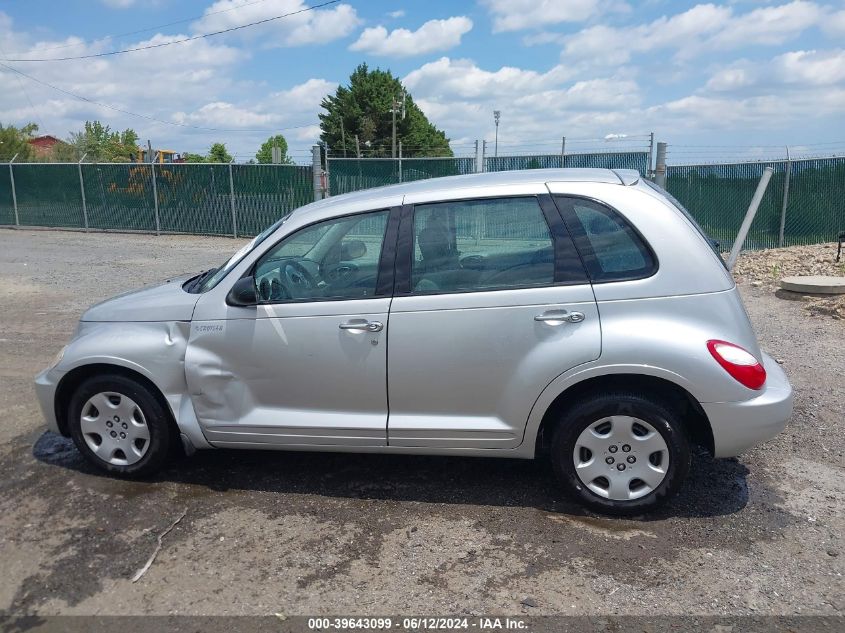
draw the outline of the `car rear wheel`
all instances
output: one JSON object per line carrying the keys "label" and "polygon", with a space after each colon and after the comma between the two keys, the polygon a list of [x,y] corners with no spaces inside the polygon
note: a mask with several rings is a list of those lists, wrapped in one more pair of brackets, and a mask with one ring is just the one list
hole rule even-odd
{"label": "car rear wheel", "polygon": [[688,472],[690,463],[690,448],[678,414],[671,407],[657,399],[652,399],[632,393],[609,393],[586,398],[574,404],[563,413],[552,439],[551,456],[556,476],[567,492],[581,503],[598,512],[616,515],[636,515],[652,510],[666,502],[680,487]]}
{"label": "car rear wheel", "polygon": [[102,469],[114,474],[129,477],[141,477],[149,475],[160,469],[167,457],[170,446],[171,434],[168,414],[148,387],[126,376],[94,376],[81,384],[69,402],[68,417],[72,439],[87,460]]}

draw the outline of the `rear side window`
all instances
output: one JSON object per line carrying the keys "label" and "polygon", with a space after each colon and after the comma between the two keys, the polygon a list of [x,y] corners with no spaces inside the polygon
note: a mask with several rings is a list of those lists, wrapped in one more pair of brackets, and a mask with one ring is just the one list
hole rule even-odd
{"label": "rear side window", "polygon": [[556,195],[555,200],[565,220],[590,276],[594,282],[618,281],[645,278],[656,272],[656,261],[650,250],[641,237],[621,215],[606,206],[591,200]]}
{"label": "rear side window", "polygon": [[416,206],[414,213],[414,232],[411,274],[412,292],[420,294],[479,291],[550,285],[554,282],[554,244],[549,228],[536,198],[527,197],[446,202]]}

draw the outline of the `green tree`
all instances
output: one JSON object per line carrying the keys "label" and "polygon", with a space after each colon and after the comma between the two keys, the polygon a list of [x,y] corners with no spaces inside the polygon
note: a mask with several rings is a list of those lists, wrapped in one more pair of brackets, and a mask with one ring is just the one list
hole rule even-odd
{"label": "green tree", "polygon": [[392,156],[392,110],[394,99],[401,102],[404,93],[405,98],[403,118],[400,104],[396,116],[397,142],[403,143],[403,156],[453,156],[445,133],[434,126],[406,91],[399,80],[388,71],[377,69],[371,71],[366,64],[360,64],[351,75],[348,86],[339,86],[335,93],[324,98],[320,106],[326,111],[320,114],[321,139],[336,153],[345,151],[350,156],[355,156],[355,137],[357,133],[363,156]]}
{"label": "green tree", "polygon": [[28,143],[38,129],[38,125],[34,123],[30,123],[20,128],[11,125],[5,126],[0,122],[0,162],[6,162],[10,160],[17,154],[17,160],[22,162],[31,158],[34,154],[34,148]]}
{"label": "green tree", "polygon": [[99,121],[86,121],[82,131],[71,133],[69,141],[80,155],[87,154],[86,159],[93,162],[128,162],[139,154],[137,133],[131,129],[127,129],[122,132],[111,131],[110,126],[103,124]]}
{"label": "green tree", "polygon": [[228,163],[232,161],[232,157],[228,152],[224,143],[213,143],[210,148],[207,159],[208,162],[217,163]]}
{"label": "green tree", "polygon": [[293,164],[293,160],[288,155],[288,145],[284,135],[278,134],[267,139],[261,146],[259,150],[256,154],[256,159],[258,163],[264,164],[268,164],[272,163],[272,151],[273,147],[278,147],[281,152],[281,164]]}
{"label": "green tree", "polygon": [[188,152],[181,155],[186,163],[202,163],[206,161],[206,157],[200,154],[192,153]]}

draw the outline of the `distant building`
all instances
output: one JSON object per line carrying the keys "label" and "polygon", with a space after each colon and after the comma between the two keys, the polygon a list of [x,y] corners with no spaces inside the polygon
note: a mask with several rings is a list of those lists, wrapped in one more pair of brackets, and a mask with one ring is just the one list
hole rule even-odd
{"label": "distant building", "polygon": [[42,135],[28,140],[29,144],[33,146],[36,156],[43,157],[50,155],[56,145],[64,142],[59,139],[50,135]]}

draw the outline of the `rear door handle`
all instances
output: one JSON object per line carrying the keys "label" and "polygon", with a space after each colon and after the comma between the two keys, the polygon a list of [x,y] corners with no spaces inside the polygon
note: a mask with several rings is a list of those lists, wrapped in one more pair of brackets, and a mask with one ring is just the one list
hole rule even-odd
{"label": "rear door handle", "polygon": [[533,320],[540,322],[551,324],[560,324],[564,322],[573,323],[578,323],[585,320],[585,314],[577,311],[568,312],[564,310],[551,310],[535,316]]}
{"label": "rear door handle", "polygon": [[339,324],[339,329],[343,330],[367,332],[379,332],[384,328],[383,323],[376,321],[368,321],[364,319],[352,319],[352,320]]}

